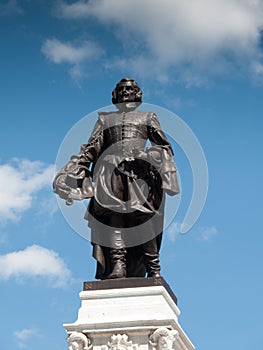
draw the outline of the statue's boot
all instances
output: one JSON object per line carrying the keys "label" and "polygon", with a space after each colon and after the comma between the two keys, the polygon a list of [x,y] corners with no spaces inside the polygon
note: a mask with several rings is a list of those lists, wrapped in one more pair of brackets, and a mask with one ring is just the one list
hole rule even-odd
{"label": "statue's boot", "polygon": [[157,248],[157,244],[155,239],[153,239],[143,244],[144,256],[144,264],[146,269],[147,275],[147,277],[160,277],[160,272],[159,253]]}
{"label": "statue's boot", "polygon": [[147,276],[148,277],[160,277],[160,270],[159,257],[159,253],[155,253],[149,254],[151,253],[145,253],[144,256],[144,263],[146,268]]}
{"label": "statue's boot", "polygon": [[108,279],[125,278],[126,276],[126,251],[123,247],[122,249],[112,249],[110,250],[110,254],[111,262],[113,266],[113,270],[112,271],[110,275],[109,273]]}
{"label": "statue's boot", "polygon": [[112,272],[108,275],[108,279],[126,278],[126,250],[124,245],[124,241],[122,239],[120,230],[114,230],[114,232],[112,236],[112,246],[110,249],[110,256],[111,266],[113,266]]}

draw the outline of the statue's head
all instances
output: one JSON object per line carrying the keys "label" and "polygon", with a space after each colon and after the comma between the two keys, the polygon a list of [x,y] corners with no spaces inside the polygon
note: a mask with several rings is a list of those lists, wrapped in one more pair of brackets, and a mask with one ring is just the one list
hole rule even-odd
{"label": "statue's head", "polygon": [[142,91],[136,81],[130,78],[122,78],[117,84],[115,88],[112,92],[112,103],[116,105],[117,105],[117,107],[124,104],[127,108],[133,108],[139,106],[142,102]]}

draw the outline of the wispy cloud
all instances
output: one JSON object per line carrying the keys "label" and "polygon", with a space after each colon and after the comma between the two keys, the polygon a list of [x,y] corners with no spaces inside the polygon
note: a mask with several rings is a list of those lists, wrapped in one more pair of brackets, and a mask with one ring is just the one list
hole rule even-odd
{"label": "wispy cloud", "polygon": [[58,253],[43,247],[36,245],[32,245],[23,250],[13,252],[0,256],[0,280],[7,280],[11,278],[15,278],[20,281],[27,280],[31,278],[43,278],[53,287],[61,287],[67,284],[71,278],[71,273],[64,262],[62,258],[59,257]]}
{"label": "wispy cloud", "polygon": [[[161,2],[149,0],[142,1],[136,0],[128,0],[120,2],[119,0],[104,0],[90,1],[81,0],[73,2],[59,1],[56,10],[57,16],[67,19],[80,20],[92,17],[97,19],[102,25],[110,25],[116,36],[125,47],[129,42],[129,49],[125,59],[125,65],[138,73],[138,70],[154,74],[158,73],[159,79],[166,80],[171,70],[188,83],[201,84],[203,77],[203,73],[223,74],[236,69],[244,71],[248,69],[255,74],[262,75],[262,54],[260,46],[260,39],[263,26],[263,5],[262,1],[240,0],[198,0],[194,1],[188,0],[183,1],[165,0]],[[116,63],[118,67],[122,60],[118,58]],[[131,43],[137,41],[134,50]]]}
{"label": "wispy cloud", "polygon": [[35,328],[25,328],[21,330],[14,331],[13,336],[14,334],[15,339],[17,342],[19,347],[21,348],[25,348],[26,346],[27,341],[33,338],[41,336],[41,333]]}
{"label": "wispy cloud", "polygon": [[18,220],[23,212],[31,208],[34,197],[44,188],[51,187],[54,171],[54,165],[47,165],[38,161],[32,161],[25,159],[13,159],[8,163],[4,164],[0,164],[0,222],[3,222],[7,220]]}
{"label": "wispy cloud", "polygon": [[71,76],[76,79],[81,78],[85,73],[85,64],[91,60],[97,58],[103,54],[103,50],[95,43],[91,41],[85,41],[82,45],[78,46],[74,45],[70,42],[63,42],[55,38],[45,40],[41,49],[42,53],[51,61],[56,64],[64,63],[68,63],[71,67],[70,72]]}
{"label": "wispy cloud", "polygon": [[211,227],[206,227],[201,229],[200,235],[200,239],[204,241],[206,241],[210,240],[219,233],[218,232],[218,231],[215,226],[209,226]]}
{"label": "wispy cloud", "polygon": [[78,64],[83,61],[94,57],[98,55],[101,51],[97,46],[97,45],[90,41],[87,41],[82,45],[78,47],[73,45],[69,42],[62,42],[57,39],[53,38],[54,39],[47,39],[42,47],[42,51],[46,56],[50,60],[55,63],[60,63],[65,62],[73,64]]}
{"label": "wispy cloud", "polygon": [[24,10],[22,8],[18,3],[17,0],[10,0],[3,4],[0,4],[0,16],[21,15],[24,14]]}
{"label": "wispy cloud", "polygon": [[14,332],[14,335],[17,339],[22,340],[26,340],[36,333],[35,329],[31,329],[27,328],[28,329],[25,329],[17,331]]}
{"label": "wispy cloud", "polygon": [[35,213],[39,216],[41,216],[45,215],[46,219],[48,216],[51,220],[52,219],[55,213],[58,212],[58,206],[56,197],[52,191],[49,196],[45,196],[45,198],[43,198],[39,204],[38,209]]}
{"label": "wispy cloud", "polygon": [[61,18],[70,19],[81,19],[85,18],[90,15],[90,6],[87,1],[76,1],[69,4],[66,2],[62,0],[58,0],[55,5],[54,9],[54,13],[57,17]]}
{"label": "wispy cloud", "polygon": [[165,231],[169,241],[174,243],[180,233],[181,231],[181,224],[177,222],[173,221],[168,227]]}
{"label": "wispy cloud", "polygon": [[[203,241],[208,241],[212,239],[218,234],[218,229],[214,226],[210,226],[206,227],[200,227],[196,229],[197,239]],[[175,242],[178,237],[181,233],[182,224],[178,222],[173,221],[168,227],[165,231],[165,233],[167,237],[170,242]]]}

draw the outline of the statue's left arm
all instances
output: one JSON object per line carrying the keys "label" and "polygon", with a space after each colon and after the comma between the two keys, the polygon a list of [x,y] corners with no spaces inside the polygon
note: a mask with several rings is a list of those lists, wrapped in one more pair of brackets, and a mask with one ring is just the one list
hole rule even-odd
{"label": "statue's left arm", "polygon": [[165,192],[170,195],[174,195],[179,193],[180,191],[177,178],[176,170],[176,166],[174,160],[174,153],[172,147],[170,143],[167,139],[161,127],[157,117],[154,113],[151,113],[149,123],[149,140],[151,141],[152,147],[148,149],[148,153],[150,157],[151,163],[155,165],[162,178],[162,187]]}
{"label": "statue's left arm", "polygon": [[96,123],[90,138],[87,144],[82,145],[79,153],[71,157],[69,162],[59,171],[54,180],[53,185],[54,192],[58,194],[61,198],[66,200],[66,204],[71,205],[73,202],[73,200],[81,200],[85,198],[89,198],[93,196],[93,190],[90,178],[91,173],[89,169],[90,163],[95,162],[98,158],[101,151],[103,140],[103,130],[100,119]]}

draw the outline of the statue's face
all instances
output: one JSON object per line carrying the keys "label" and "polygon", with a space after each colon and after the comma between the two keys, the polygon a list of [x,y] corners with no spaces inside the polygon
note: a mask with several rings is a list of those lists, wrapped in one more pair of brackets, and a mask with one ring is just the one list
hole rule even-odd
{"label": "statue's face", "polygon": [[116,97],[117,103],[121,103],[134,102],[136,97],[136,90],[132,83],[133,82],[123,82],[125,83],[121,83],[117,86],[116,93]]}

